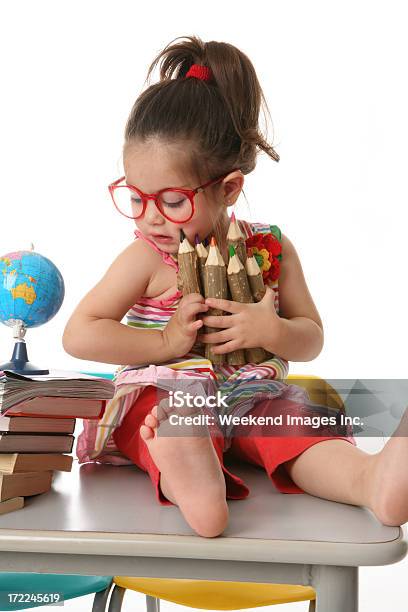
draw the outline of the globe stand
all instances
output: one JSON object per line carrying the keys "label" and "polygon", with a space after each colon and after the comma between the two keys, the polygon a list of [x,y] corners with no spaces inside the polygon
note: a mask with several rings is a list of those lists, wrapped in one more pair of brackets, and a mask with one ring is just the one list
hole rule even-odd
{"label": "globe stand", "polygon": [[49,369],[41,369],[29,362],[28,357],[26,343],[24,339],[26,328],[22,320],[15,320],[13,328],[13,337],[18,340],[15,343],[11,361],[1,364],[0,365],[0,370],[3,371],[7,370],[24,375],[49,375]]}

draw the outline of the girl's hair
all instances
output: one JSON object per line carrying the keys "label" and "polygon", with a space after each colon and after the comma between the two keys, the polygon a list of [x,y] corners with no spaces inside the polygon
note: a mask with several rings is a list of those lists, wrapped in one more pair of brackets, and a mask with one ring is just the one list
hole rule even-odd
{"label": "girl's hair", "polygon": [[[259,115],[261,108],[271,116],[252,63],[244,53],[231,44],[213,41],[205,43],[197,36],[175,38],[156,57],[149,68],[145,83],[148,83],[154,69],[160,62],[160,81],[150,86],[139,96],[134,104],[126,124],[124,150],[134,140],[144,141],[155,138],[178,147],[184,170],[187,162],[191,175],[202,180],[214,178],[235,168],[240,168],[243,174],[249,174],[255,167],[258,150],[263,151],[275,161],[279,161],[279,156],[268,142],[259,127]],[[184,78],[192,63],[210,67],[213,77],[213,81],[206,81],[195,78]]]}

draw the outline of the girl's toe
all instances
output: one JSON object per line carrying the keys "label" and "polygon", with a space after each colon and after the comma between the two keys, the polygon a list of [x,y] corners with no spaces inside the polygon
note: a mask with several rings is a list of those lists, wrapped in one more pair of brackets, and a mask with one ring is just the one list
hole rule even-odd
{"label": "girl's toe", "polygon": [[145,426],[147,425],[142,425],[140,428],[140,435],[142,439],[146,441],[151,439],[154,437],[154,433],[151,427]]}
{"label": "girl's toe", "polygon": [[145,417],[145,419],[144,424],[149,427],[152,428],[156,428],[158,424],[158,421],[156,417],[151,413]]}

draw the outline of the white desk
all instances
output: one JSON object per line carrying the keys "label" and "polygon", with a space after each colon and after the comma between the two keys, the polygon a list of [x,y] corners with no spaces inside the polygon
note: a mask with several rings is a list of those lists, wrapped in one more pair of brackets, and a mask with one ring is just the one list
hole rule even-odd
{"label": "white desk", "polygon": [[284,495],[277,492],[263,471],[253,466],[232,464],[234,472],[241,476],[252,490],[247,500],[230,501],[230,523],[223,535],[213,539],[197,537],[186,523],[177,507],[162,506],[156,501],[152,486],[146,474],[132,466],[120,467],[90,464],[79,466],[74,462],[73,472],[56,474],[51,492],[27,500],[24,509],[0,517],[0,571],[10,571],[170,577],[313,585],[317,592],[317,611],[322,612],[352,612],[357,610],[358,588],[358,565],[383,565],[397,562],[407,554],[407,541],[402,529],[381,525],[369,510],[324,500],[307,495]]}

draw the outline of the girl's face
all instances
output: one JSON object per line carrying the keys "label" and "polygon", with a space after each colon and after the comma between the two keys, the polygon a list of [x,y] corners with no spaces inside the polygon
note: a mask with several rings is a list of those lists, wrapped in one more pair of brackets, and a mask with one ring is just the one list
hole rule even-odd
{"label": "girl's face", "polygon": [[[218,232],[226,233],[229,220],[227,213],[227,206],[234,203],[238,196],[243,184],[243,176],[239,170],[228,175],[222,182],[199,193],[194,196],[194,215],[187,223],[174,223],[165,218],[160,212],[152,199],[147,202],[144,217],[135,220],[136,227],[160,249],[168,253],[177,253],[180,242],[180,229],[182,229],[192,245],[195,245],[195,237],[197,233],[200,240],[210,237],[216,227]],[[173,162],[186,154],[181,147],[161,142],[157,138],[142,143],[136,142],[128,143],[125,148],[124,159],[124,169],[127,183],[136,187],[145,193],[155,193],[166,187],[194,189],[199,186],[196,181],[181,173],[179,169],[182,164]]]}

